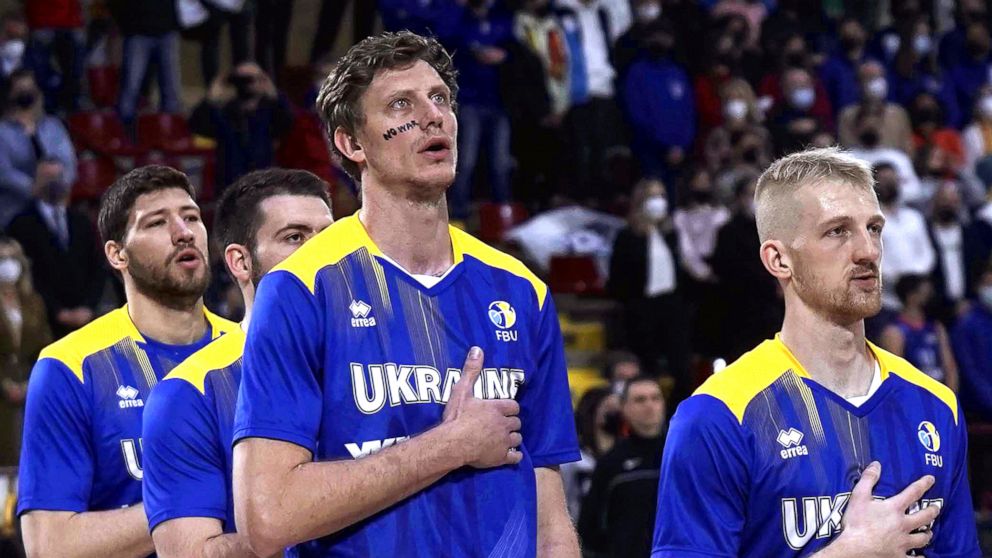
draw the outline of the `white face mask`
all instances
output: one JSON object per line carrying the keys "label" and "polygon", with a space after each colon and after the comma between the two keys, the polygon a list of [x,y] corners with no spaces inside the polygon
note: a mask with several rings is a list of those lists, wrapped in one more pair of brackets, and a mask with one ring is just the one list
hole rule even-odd
{"label": "white face mask", "polygon": [[659,221],[663,219],[667,216],[668,204],[667,200],[664,196],[649,196],[644,202],[643,209],[645,216],[654,221]]}
{"label": "white face mask", "polygon": [[985,286],[978,289],[978,297],[980,301],[985,307],[987,310],[992,311],[992,286]]}
{"label": "white face mask", "polygon": [[729,120],[733,120],[735,121],[742,120],[747,116],[748,110],[748,106],[746,101],[739,99],[730,99],[724,106],[724,116]]}
{"label": "white face mask", "polygon": [[11,284],[17,282],[20,278],[22,271],[22,267],[21,262],[13,258],[8,257],[6,258],[0,258],[0,284]]}
{"label": "white face mask", "polygon": [[866,94],[871,98],[877,100],[883,100],[887,95],[887,83],[885,78],[881,77],[876,77],[867,83],[866,88]]}
{"label": "white face mask", "polygon": [[932,48],[932,40],[930,36],[926,35],[918,35],[914,37],[913,44],[914,51],[919,55],[922,56],[929,54]]}
{"label": "white face mask", "polygon": [[985,118],[992,119],[992,95],[986,95],[981,98],[979,102],[979,109],[981,113]]}
{"label": "white face mask", "polygon": [[794,108],[801,110],[807,110],[815,103],[815,92],[813,88],[809,87],[804,87],[792,91],[790,95],[790,102]]}
{"label": "white face mask", "polygon": [[648,4],[644,4],[638,7],[637,12],[637,20],[641,23],[647,23],[653,21],[659,17],[660,17],[662,10],[661,5],[656,3],[650,3]]}
{"label": "white face mask", "polygon": [[24,40],[11,40],[0,45],[0,57],[9,61],[20,61],[22,58],[26,48]]}

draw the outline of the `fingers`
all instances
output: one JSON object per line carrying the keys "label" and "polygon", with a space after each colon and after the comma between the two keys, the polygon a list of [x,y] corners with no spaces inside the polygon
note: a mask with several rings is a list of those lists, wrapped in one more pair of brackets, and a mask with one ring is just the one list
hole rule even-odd
{"label": "fingers", "polygon": [[933,486],[935,480],[932,475],[925,475],[905,488],[904,490],[890,499],[893,505],[898,506],[899,509],[904,511],[921,499],[925,492]]}
{"label": "fingers", "polygon": [[868,501],[872,500],[872,492],[880,477],[881,469],[881,464],[876,461],[872,461],[862,473],[861,477],[853,488],[851,500]]}
{"label": "fingers", "polygon": [[522,435],[518,432],[511,432],[509,436],[509,440],[510,442],[511,448],[515,448],[519,447],[522,443]]}
{"label": "fingers", "polygon": [[512,465],[518,464],[522,460],[523,454],[522,452],[512,449],[507,452],[506,458],[504,463]]}
{"label": "fingers", "polygon": [[920,529],[929,529],[940,513],[940,506],[932,504],[915,513],[907,515],[905,522],[905,528],[911,532]]}
{"label": "fingers", "polygon": [[507,417],[509,431],[514,432],[518,432],[521,428],[522,424],[520,419],[516,415]]}
{"label": "fingers", "polygon": [[520,412],[520,406],[517,401],[510,399],[500,399],[498,400],[490,400],[496,409],[505,416],[517,416]]}
{"label": "fingers", "polygon": [[928,530],[924,532],[911,534],[907,536],[906,541],[909,550],[924,548],[929,544],[933,536],[933,532]]}
{"label": "fingers", "polygon": [[453,404],[457,406],[466,399],[472,397],[474,385],[481,373],[483,362],[483,353],[480,347],[473,346],[469,351],[462,369],[462,374],[452,389],[448,405],[449,407]]}

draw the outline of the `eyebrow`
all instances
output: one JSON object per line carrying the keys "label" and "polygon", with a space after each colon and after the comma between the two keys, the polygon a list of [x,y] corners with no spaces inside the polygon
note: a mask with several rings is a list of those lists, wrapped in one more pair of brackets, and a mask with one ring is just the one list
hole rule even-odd
{"label": "eyebrow", "polygon": [[[144,221],[148,219],[168,212],[169,208],[160,208],[143,215],[138,221]],[[199,212],[200,208],[194,204],[187,204],[180,207],[177,211],[182,212],[192,210]]]}
{"label": "eyebrow", "polygon": [[276,231],[275,236],[278,236],[285,232],[293,230],[311,231],[315,229],[309,225],[301,223],[292,223],[287,225],[286,225]]}

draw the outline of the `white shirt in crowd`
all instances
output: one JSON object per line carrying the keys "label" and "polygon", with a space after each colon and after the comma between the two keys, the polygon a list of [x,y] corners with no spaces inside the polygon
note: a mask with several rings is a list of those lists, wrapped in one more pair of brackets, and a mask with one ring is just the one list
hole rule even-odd
{"label": "white shirt in crowd", "polygon": [[925,219],[919,211],[903,205],[898,205],[891,209],[883,207],[883,213],[886,219],[882,234],[882,239],[885,251],[881,267],[883,283],[883,305],[887,308],[895,310],[901,306],[895,293],[895,285],[899,278],[908,274],[929,274],[934,268],[936,255],[928,234]]}
{"label": "white shirt in crowd", "polygon": [[673,292],[676,286],[675,262],[668,245],[656,227],[652,227],[648,236],[648,275],[645,290],[646,297],[653,297]]}
{"label": "white shirt in crowd", "polygon": [[964,298],[965,292],[965,267],[963,249],[963,233],[961,224],[955,223],[948,226],[935,225],[932,230],[935,241],[941,257],[941,264],[945,282],[945,294],[950,300],[958,301]]}
{"label": "white shirt in crowd", "polygon": [[[580,0],[558,0],[559,5],[574,10],[578,20],[582,38],[582,52],[585,59],[588,83],[588,92],[592,97],[607,98],[613,97],[614,93],[613,82],[616,74],[609,59],[609,41],[600,16],[600,10],[604,9],[609,18],[609,11],[602,7],[598,0],[587,4]],[[563,25],[570,25],[566,20]]]}
{"label": "white shirt in crowd", "polygon": [[674,225],[677,233],[682,262],[689,274],[697,280],[708,280],[712,278],[713,272],[706,260],[714,253],[718,231],[730,219],[730,212],[726,207],[720,206],[703,205],[690,209],[677,209],[673,214]]}
{"label": "white shirt in crowd", "polygon": [[888,163],[893,166],[900,181],[900,201],[907,204],[920,206],[927,202],[923,188],[910,159],[905,153],[899,150],[887,147],[878,147],[874,149],[852,148],[850,154],[869,163],[873,166],[880,163]]}

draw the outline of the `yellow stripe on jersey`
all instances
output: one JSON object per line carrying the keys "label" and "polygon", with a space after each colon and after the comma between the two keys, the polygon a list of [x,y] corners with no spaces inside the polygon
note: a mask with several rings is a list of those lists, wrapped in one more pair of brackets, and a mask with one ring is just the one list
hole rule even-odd
{"label": "yellow stripe on jersey", "polygon": [[868,344],[878,359],[881,367],[883,381],[889,372],[896,375],[904,380],[929,392],[949,407],[953,415],[956,425],[958,421],[958,403],[954,392],[947,386],[928,376],[904,359],[870,343]]}
{"label": "yellow stripe on jersey", "polygon": [[[288,271],[297,277],[313,293],[315,289],[317,273],[326,266],[337,264],[346,257],[364,248],[373,256],[384,255],[369,236],[357,213],[339,220],[314,237],[274,269]],[[536,294],[539,308],[543,309],[548,287],[522,263],[515,258],[491,247],[455,227],[449,226],[449,233],[451,237],[454,265],[461,264],[466,253],[490,266],[501,269],[526,280],[532,284]]]}
{"label": "yellow stripe on jersey", "polygon": [[239,329],[211,342],[178,365],[165,377],[163,381],[172,379],[185,380],[196,388],[201,394],[205,394],[205,379],[210,372],[223,369],[233,364],[243,356],[246,335]]}
{"label": "yellow stripe on jersey", "polygon": [[[39,359],[51,358],[60,362],[70,369],[80,382],[84,382],[83,362],[89,356],[114,345],[123,339],[130,338],[139,342],[144,342],[144,338],[134,325],[125,305],[102,316],[51,344],[41,351]],[[238,329],[238,324],[215,315],[204,308],[205,315],[212,328],[212,338],[216,338],[224,333]]]}

